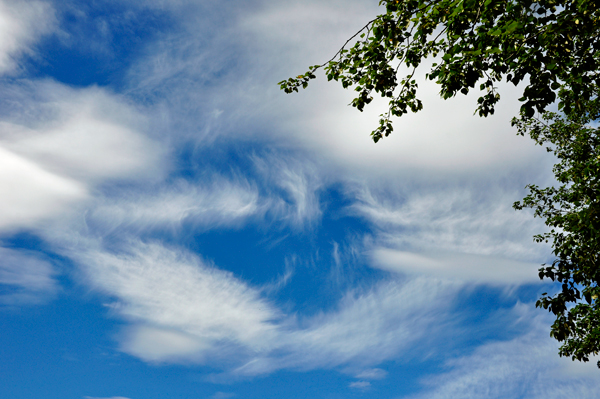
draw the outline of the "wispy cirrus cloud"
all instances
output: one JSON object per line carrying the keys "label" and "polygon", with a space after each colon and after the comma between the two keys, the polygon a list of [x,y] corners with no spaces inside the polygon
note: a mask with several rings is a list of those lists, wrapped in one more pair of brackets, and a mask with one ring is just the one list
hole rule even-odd
{"label": "wispy cirrus cloud", "polygon": [[22,0],[2,0],[0,3],[0,36],[3,38],[0,44],[0,75],[5,74],[13,74],[19,71],[19,59],[25,55],[34,55],[33,48],[38,40],[44,36],[56,30],[58,25],[54,9],[50,2],[34,0],[30,0],[26,1]]}
{"label": "wispy cirrus cloud", "polygon": [[317,367],[330,368],[351,363],[354,367],[368,367],[405,352],[409,352],[412,345],[419,345],[435,334],[436,329],[444,326],[444,313],[451,304],[460,285],[436,280],[416,279],[404,281],[394,280],[384,282],[367,289],[350,291],[342,299],[334,310],[319,314],[313,317],[300,319],[298,330],[291,332],[286,339],[290,354],[275,361],[287,368],[310,369]]}
{"label": "wispy cirrus cloud", "polygon": [[[225,372],[222,378],[249,377],[268,374],[280,369],[290,369],[303,371],[323,368],[328,369],[350,365],[353,369],[375,365],[385,360],[409,353],[416,347],[423,345],[436,334],[436,329],[443,324],[444,307],[450,305],[458,286],[434,281],[417,280],[408,282],[391,281],[363,291],[350,292],[341,300],[336,308],[310,317],[294,317],[285,319],[279,326],[279,334],[270,350],[251,358],[243,365]],[[364,378],[376,379],[386,374],[381,369],[379,373],[366,373]]]}
{"label": "wispy cirrus cloud", "polygon": [[205,182],[191,182],[181,179],[170,184],[163,182],[151,185],[149,190],[147,185],[121,191],[118,196],[106,196],[99,198],[87,214],[88,224],[94,226],[95,234],[107,234],[116,230],[127,233],[150,231],[161,229],[178,229],[185,223],[193,225],[200,230],[239,225],[252,216],[264,214],[267,207],[265,200],[261,198],[255,185],[244,179],[232,179],[215,174]]}
{"label": "wispy cirrus cloud", "polygon": [[105,179],[134,177],[138,178],[160,176],[163,149],[147,136],[148,120],[136,107],[121,96],[99,87],[75,89],[56,82],[46,81],[24,81],[19,84],[3,87],[12,94],[4,97],[3,122],[0,126],[0,143],[6,148],[39,164],[50,172],[92,184]]}
{"label": "wispy cirrus cloud", "polygon": [[121,345],[124,351],[149,361],[201,361],[208,353],[218,358],[220,352],[230,345],[253,351],[262,351],[276,333],[273,321],[280,317],[279,311],[261,297],[258,290],[252,288],[229,273],[215,268],[191,254],[166,248],[158,244],[146,244],[131,240],[122,253],[111,253],[97,249],[92,249],[85,253],[77,253],[73,255],[81,263],[91,285],[117,300],[113,306],[115,312],[134,324],[125,334]]}
{"label": "wispy cirrus cloud", "polygon": [[[369,288],[350,290],[334,309],[310,317],[286,313],[273,301],[265,298],[260,287],[253,287],[233,275],[182,249],[169,248],[157,243],[145,243],[132,238],[117,249],[106,250],[96,239],[77,249],[65,249],[63,253],[77,261],[90,286],[112,299],[109,307],[114,315],[129,321],[119,337],[121,350],[149,362],[184,363],[206,363],[223,367],[224,373],[219,379],[227,379],[267,374],[279,369],[308,370],[318,368],[333,368],[350,364],[365,369],[410,348],[414,344],[430,338],[443,318],[444,311],[461,285],[421,279],[404,282],[394,280]],[[381,377],[382,370],[371,370],[370,374],[366,370],[363,379]],[[85,239],[71,241],[79,246]]]}
{"label": "wispy cirrus cloud", "polygon": [[0,295],[0,305],[8,306],[10,307],[23,305],[40,303],[52,297],[58,289],[58,285],[55,277],[57,273],[55,269],[50,262],[37,253],[32,251],[26,251],[0,247],[0,288],[2,289]]}
{"label": "wispy cirrus cloud", "polygon": [[557,353],[557,343],[547,335],[549,323],[548,318],[536,315],[534,306],[520,304],[512,311],[530,325],[529,331],[508,341],[491,342],[476,348],[472,354],[450,360],[446,363],[447,372],[423,378],[421,382],[425,388],[424,393],[409,398],[447,399],[495,398],[562,398],[566,397],[595,398],[600,387],[595,359],[590,363],[573,362],[570,358],[558,358]]}
{"label": "wispy cirrus cloud", "polygon": [[373,369],[368,369],[364,370],[354,376],[358,379],[375,380],[380,380],[386,378],[388,374],[385,370],[378,368],[371,368]]}
{"label": "wispy cirrus cloud", "polygon": [[369,390],[367,389],[371,388],[371,383],[368,381],[356,381],[349,384],[349,386],[350,388],[362,390]]}
{"label": "wispy cirrus cloud", "polygon": [[377,248],[372,251],[373,266],[393,272],[406,274],[427,275],[433,277],[449,279],[457,279],[462,281],[482,284],[503,285],[515,285],[540,282],[537,272],[540,264],[532,262],[524,262],[498,256],[490,256],[432,250],[427,252],[415,252],[386,248]]}
{"label": "wispy cirrus cloud", "polygon": [[494,187],[473,184],[463,187],[445,186],[414,192],[400,189],[381,192],[364,187],[356,193],[357,201],[349,207],[350,211],[370,222],[375,228],[374,238],[366,244],[373,266],[390,271],[408,274],[427,275],[485,284],[506,285],[538,282],[537,270],[549,255],[549,247],[533,243],[533,235],[546,230],[541,221],[533,219],[529,212],[517,212],[510,207],[519,194]]}
{"label": "wispy cirrus cloud", "polygon": [[88,198],[87,187],[76,180],[51,173],[30,160],[0,147],[0,228],[4,231],[37,226],[41,222],[58,214],[69,211],[72,205]]}
{"label": "wispy cirrus cloud", "polygon": [[269,207],[270,214],[276,219],[294,228],[301,228],[313,225],[319,220],[322,214],[319,192],[323,188],[325,176],[318,169],[318,165],[309,159],[297,158],[290,156],[286,156],[282,154],[261,157],[253,156],[252,161],[263,181],[266,181],[265,188],[270,202]]}
{"label": "wispy cirrus cloud", "polygon": [[3,166],[0,170],[0,196],[3,210],[0,214],[0,228],[5,229],[33,228],[46,221],[73,211],[80,204],[90,199],[91,190],[99,184],[107,181],[137,178],[155,179],[162,174],[162,151],[154,141],[140,132],[144,126],[144,117],[120,97],[100,88],[73,89],[52,81],[24,82],[3,86],[3,90],[9,94],[2,97],[4,106],[0,120],[0,149]]}

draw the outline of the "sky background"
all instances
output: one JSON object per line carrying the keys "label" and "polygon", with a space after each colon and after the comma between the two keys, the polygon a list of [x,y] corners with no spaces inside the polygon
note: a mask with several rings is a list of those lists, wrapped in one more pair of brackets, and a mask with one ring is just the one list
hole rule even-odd
{"label": "sky background", "polygon": [[546,230],[528,211],[515,212],[511,205],[525,195],[525,184],[552,185],[552,157],[510,127],[510,118],[518,112],[518,88],[499,86],[503,100],[492,118],[474,117],[477,93],[442,102],[434,83],[423,82],[420,87],[425,110],[396,121],[394,134],[375,146],[369,136],[383,107],[377,100],[363,114],[348,106],[353,94],[319,76],[304,93],[285,95],[275,84],[329,58],[346,39],[380,11],[375,0],[221,0],[60,0],[0,0],[0,353],[0,397],[9,399],[308,398],[596,398],[600,387],[596,358],[585,364],[557,357],[558,344],[549,337],[550,315],[534,306],[540,294],[558,287],[539,281],[536,268],[552,259],[549,246],[533,243],[532,236]]}

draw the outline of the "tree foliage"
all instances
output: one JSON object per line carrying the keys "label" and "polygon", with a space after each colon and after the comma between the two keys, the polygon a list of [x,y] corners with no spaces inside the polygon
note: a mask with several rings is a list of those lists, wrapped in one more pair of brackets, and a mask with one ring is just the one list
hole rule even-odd
{"label": "tree foliage", "polygon": [[585,111],[571,112],[564,115],[548,112],[537,118],[513,120],[520,134],[527,134],[540,145],[547,145],[547,150],[557,156],[558,162],[553,169],[556,179],[561,185],[557,187],[540,188],[535,185],[528,185],[529,195],[522,201],[514,204],[515,209],[532,208],[536,216],[544,218],[550,232],[535,236],[536,242],[551,241],[555,258],[551,265],[544,265],[539,271],[540,278],[548,278],[561,284],[561,291],[554,295],[542,294],[536,305],[552,312],[557,317],[551,328],[551,336],[564,343],[559,350],[560,356],[570,356],[574,359],[588,361],[589,355],[600,353],[600,156],[600,129],[589,124],[600,119],[600,104],[597,98],[585,104]]}
{"label": "tree foliage", "polygon": [[[379,124],[371,134],[375,143],[392,132],[392,117],[421,110],[423,106],[417,95],[418,84],[414,74],[428,57],[434,61],[425,77],[440,84],[440,97],[447,99],[477,87],[482,91],[475,108],[481,117],[493,114],[500,97],[496,84],[502,81],[523,86],[520,115],[512,121],[521,135],[527,134],[540,145],[545,145],[559,159],[553,170],[560,186],[544,188],[529,184],[529,196],[514,205],[516,209],[533,208],[536,216],[544,218],[551,232],[535,236],[536,241],[551,241],[556,260],[540,269],[540,276],[560,283],[562,290],[555,295],[543,294],[536,304],[557,316],[550,334],[562,343],[559,354],[586,361],[600,350],[600,134],[594,123],[600,119],[600,8],[594,0],[379,0],[387,11],[369,22],[343,45],[332,59],[322,64],[309,67],[307,73],[279,82],[281,89],[290,94],[306,87],[322,68],[328,79],[340,82],[344,88],[354,88],[357,94],[350,104],[361,111],[378,95],[388,99],[388,111],[380,116]],[[561,114],[547,112],[548,107],[556,101]]]}
{"label": "tree foliage", "polygon": [[599,85],[600,43],[600,9],[595,1],[585,0],[381,0],[380,5],[386,6],[386,12],[370,21],[358,32],[326,63],[313,66],[304,74],[279,82],[281,89],[288,93],[307,87],[310,80],[316,78],[316,71],[323,68],[328,79],[341,82],[343,88],[354,87],[358,94],[350,104],[361,111],[372,101],[374,93],[389,99],[388,111],[380,116],[379,126],[371,133],[375,142],[393,132],[391,117],[422,110],[422,103],[417,96],[418,83],[414,78],[416,70],[426,58],[433,57],[434,63],[427,75],[428,79],[435,80],[440,86],[440,94],[445,100],[459,93],[466,94],[477,85],[483,92],[478,100],[477,111],[482,117],[494,113],[494,107],[500,98],[496,84],[504,79],[514,84],[524,83],[521,112],[530,118],[537,111],[542,112],[557,99],[558,89],[564,94],[558,99],[565,111],[579,107],[579,101],[591,99],[590,86]]}

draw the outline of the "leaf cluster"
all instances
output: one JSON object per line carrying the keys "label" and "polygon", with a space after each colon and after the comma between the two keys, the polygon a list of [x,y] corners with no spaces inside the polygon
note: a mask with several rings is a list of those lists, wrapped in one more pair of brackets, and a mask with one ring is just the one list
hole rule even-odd
{"label": "leaf cluster", "polygon": [[536,217],[544,218],[550,232],[534,236],[536,242],[551,241],[555,258],[551,265],[544,265],[539,270],[539,277],[558,282],[561,286],[561,291],[554,295],[542,294],[536,305],[552,312],[557,317],[551,328],[551,336],[564,343],[558,352],[562,356],[570,356],[574,360],[588,361],[590,354],[600,354],[600,129],[592,123],[600,119],[600,101],[596,98],[581,104],[577,111],[571,110],[562,116],[548,111],[539,118],[523,118],[512,120],[521,135],[527,134],[540,145],[545,145],[559,160],[553,169],[556,180],[561,184],[557,187],[541,188],[535,185],[528,185],[529,193],[521,202],[514,203],[515,209],[532,208]]}
{"label": "leaf cluster", "polygon": [[525,82],[522,98],[521,114],[531,118],[536,111],[541,112],[558,99],[566,112],[592,98],[591,86],[600,84],[599,66],[600,62],[600,11],[594,1],[584,0],[379,0],[387,11],[369,22],[343,45],[333,58],[323,64],[311,66],[305,74],[279,82],[280,88],[287,93],[297,92],[299,88],[306,88],[310,80],[315,79],[317,70],[323,69],[328,79],[340,82],[344,88],[353,87],[357,94],[350,104],[361,111],[378,95],[388,100],[388,111],[380,116],[379,125],[371,134],[375,142],[393,132],[391,117],[421,110],[423,106],[417,95],[418,83],[414,78],[416,69],[430,56],[435,62],[426,77],[439,83],[441,98],[448,99],[459,93],[466,94],[476,86],[482,91],[475,111],[482,116],[492,115],[500,96],[495,85],[502,80],[515,84]]}

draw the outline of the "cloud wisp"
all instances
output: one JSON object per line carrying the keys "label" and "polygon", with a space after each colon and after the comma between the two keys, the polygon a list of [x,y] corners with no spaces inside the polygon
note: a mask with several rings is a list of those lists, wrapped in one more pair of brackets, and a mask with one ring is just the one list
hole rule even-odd
{"label": "cloud wisp", "polygon": [[497,188],[487,192],[475,187],[445,187],[414,193],[404,191],[379,193],[364,187],[355,194],[358,200],[349,207],[350,211],[370,222],[375,228],[375,235],[367,245],[372,265],[385,270],[412,275],[424,275],[491,285],[517,285],[538,282],[537,268],[550,255],[547,246],[534,244],[531,237],[544,229],[542,223],[533,219],[529,213],[519,213],[510,207],[512,201],[511,195]]}
{"label": "cloud wisp", "polygon": [[93,225],[97,234],[108,234],[115,231],[140,233],[159,229],[176,230],[186,223],[193,225],[199,230],[207,230],[225,227],[234,227],[241,224],[250,217],[263,214],[266,207],[265,201],[260,198],[257,188],[246,180],[237,180],[215,175],[206,182],[191,182],[181,179],[170,184],[164,183],[151,185],[149,190],[147,185],[122,192],[117,196],[107,196],[99,198],[87,215],[88,224]]}
{"label": "cloud wisp", "polygon": [[326,177],[319,173],[317,164],[306,159],[283,155],[277,156],[252,157],[253,164],[262,180],[267,182],[266,187],[269,203],[269,213],[275,219],[290,227],[301,230],[306,227],[314,226],[318,222],[322,215],[319,193],[324,184],[322,180]]}
{"label": "cloud wisp", "polygon": [[310,317],[288,319],[274,351],[253,359],[242,366],[232,371],[232,375],[249,376],[265,374],[281,369],[311,370],[317,368],[333,368],[346,365],[354,367],[368,367],[411,350],[411,345],[417,346],[436,334],[436,328],[443,325],[444,309],[449,306],[459,286],[438,281],[420,279],[406,282],[394,281],[383,283],[368,290],[350,292],[341,300],[336,309]]}
{"label": "cloud wisp", "polygon": [[0,75],[9,74],[14,74],[20,71],[19,61],[22,56],[34,54],[33,47],[40,38],[51,33],[57,29],[57,20],[54,9],[50,3],[45,1],[31,0],[26,1],[22,0],[2,0],[0,3],[0,36],[3,38],[0,44]]}
{"label": "cloud wisp", "polygon": [[0,247],[0,287],[2,287],[2,293],[0,293],[0,305],[12,307],[24,305],[41,303],[50,298],[58,291],[58,285],[55,277],[57,273],[51,263],[44,259],[38,254],[31,251],[20,251],[12,249]]}
{"label": "cloud wisp", "polygon": [[83,264],[91,284],[103,292],[117,299],[112,308],[120,315],[134,324],[126,333],[122,342],[122,350],[149,361],[201,360],[208,352],[217,357],[222,343],[260,352],[274,335],[273,321],[281,316],[271,304],[261,298],[258,292],[228,273],[210,266],[196,256],[167,248],[157,244],[146,244],[139,242],[129,242],[124,253],[111,253],[99,250],[92,250],[78,260]]}
{"label": "cloud wisp", "polygon": [[548,318],[536,316],[534,307],[527,305],[518,305],[513,312],[520,317],[529,321],[530,327],[528,332],[508,341],[491,342],[476,348],[472,354],[450,360],[446,365],[449,371],[422,379],[421,383],[426,387],[424,393],[409,397],[413,399],[471,399],[484,397],[489,398],[530,398],[534,399],[571,397],[590,398],[596,397],[600,385],[595,364],[574,362],[567,358],[560,358],[556,355],[557,343],[547,336]]}
{"label": "cloud wisp", "polygon": [[[102,249],[98,242],[88,241],[87,249],[80,248],[70,254],[80,266],[90,285],[112,299],[108,306],[115,315],[130,322],[119,337],[121,350],[149,362],[168,363],[198,363],[220,365],[227,371],[220,378],[228,379],[268,374],[279,369],[308,370],[318,368],[333,368],[350,364],[365,369],[408,349],[415,344],[431,338],[443,317],[444,309],[451,304],[459,285],[430,280],[419,279],[406,282],[392,280],[368,289],[349,291],[335,309],[309,317],[285,313],[273,302],[264,298],[260,288],[255,288],[198,257],[181,249],[168,248],[159,244],[131,240],[118,251]],[[363,379],[382,378],[383,370],[363,371]]]}

